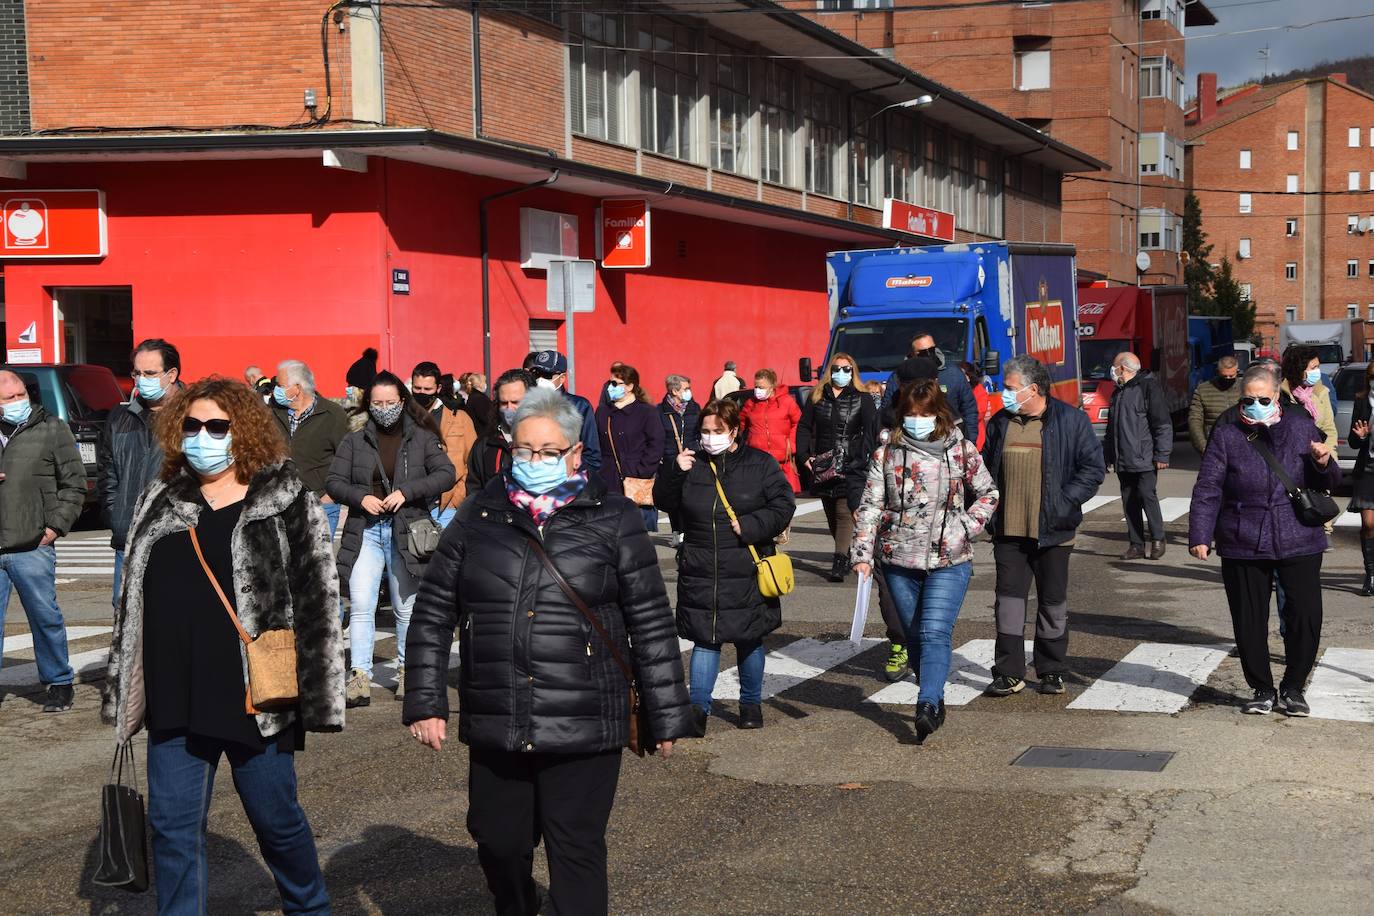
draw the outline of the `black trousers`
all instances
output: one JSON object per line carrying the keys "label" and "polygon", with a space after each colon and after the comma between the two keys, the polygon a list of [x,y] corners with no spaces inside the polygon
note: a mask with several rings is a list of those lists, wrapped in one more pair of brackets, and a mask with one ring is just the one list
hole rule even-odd
{"label": "black trousers", "polygon": [[[1118,476],[1130,543],[1135,546],[1144,546],[1148,524],[1149,541],[1165,540],[1165,529],[1157,489],[1158,471],[1142,472],[1118,472]],[[1146,523],[1142,525],[1142,514]]]}
{"label": "black trousers", "polygon": [[1222,575],[1244,676],[1251,689],[1274,689],[1268,646],[1268,626],[1270,599],[1275,573],[1285,595],[1284,626],[1285,670],[1279,687],[1302,690],[1315,664],[1320,639],[1323,616],[1320,573],[1323,555],[1316,554],[1273,561],[1269,560],[1248,561],[1221,559]]}
{"label": "black trousers", "polygon": [[873,574],[878,596],[881,615],[885,626],[887,639],[892,644],[905,646],[910,656],[914,650],[918,655],[919,647],[907,646],[907,636],[888,587],[882,565],[874,562]]}
{"label": "black trousers", "polygon": [[997,538],[994,543],[994,557],[996,570],[996,623],[997,631],[993,674],[1025,678],[1024,633],[1030,588],[1034,582],[1038,601],[1033,658],[1038,676],[1067,671],[1068,614],[1067,597],[1069,561],[1073,546],[1039,547],[1036,541],[1028,538]]}
{"label": "black trousers", "polygon": [[605,834],[617,787],[621,761],[621,751],[587,754],[545,754],[472,749],[470,754],[468,830],[477,844],[479,860],[495,902],[495,911],[502,916],[532,916],[540,911],[540,899],[532,876],[534,848],[542,837],[546,845],[550,881],[547,914],[605,914],[608,910],[607,850]]}

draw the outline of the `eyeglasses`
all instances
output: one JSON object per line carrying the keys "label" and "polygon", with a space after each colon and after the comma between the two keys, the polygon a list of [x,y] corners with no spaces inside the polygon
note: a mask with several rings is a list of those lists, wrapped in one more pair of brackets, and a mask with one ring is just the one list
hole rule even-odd
{"label": "eyeglasses", "polygon": [[1240,399],[1240,403],[1244,406],[1252,406],[1257,402],[1265,407],[1269,406],[1274,402],[1274,398],[1270,397],[1255,397],[1247,396]]}
{"label": "eyeglasses", "polygon": [[513,448],[511,452],[512,458],[515,462],[526,463],[532,462],[537,456],[539,461],[546,464],[553,464],[564,458],[576,445],[564,449],[546,448],[537,450],[521,447]]}
{"label": "eyeglasses", "polygon": [[162,371],[154,370],[145,370],[141,372],[137,370],[133,370],[131,373],[131,378],[136,379],[140,377],[154,379],[166,374],[166,370]]}
{"label": "eyeglasses", "polygon": [[197,436],[203,428],[215,439],[223,439],[228,435],[231,425],[231,421],[227,419],[217,419],[202,420],[188,416],[183,419],[182,431],[184,436]]}

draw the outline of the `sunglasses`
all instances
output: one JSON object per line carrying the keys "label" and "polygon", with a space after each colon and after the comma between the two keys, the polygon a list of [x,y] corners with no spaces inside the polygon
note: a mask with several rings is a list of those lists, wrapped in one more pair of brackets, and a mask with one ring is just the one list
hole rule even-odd
{"label": "sunglasses", "polygon": [[1271,397],[1257,397],[1247,396],[1240,399],[1241,404],[1245,406],[1252,406],[1257,402],[1263,406],[1270,406],[1275,399]]}
{"label": "sunglasses", "polygon": [[183,435],[188,437],[198,435],[203,428],[207,431],[213,439],[223,439],[228,435],[231,425],[231,421],[227,419],[211,419],[203,421],[193,417],[188,416],[183,419],[182,427]]}

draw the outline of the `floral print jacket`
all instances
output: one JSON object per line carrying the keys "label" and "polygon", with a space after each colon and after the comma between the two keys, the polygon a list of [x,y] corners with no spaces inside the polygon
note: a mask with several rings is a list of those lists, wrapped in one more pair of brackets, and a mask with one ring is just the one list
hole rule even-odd
{"label": "floral print jacket", "polygon": [[929,442],[917,442],[901,434],[875,452],[869,466],[866,485],[857,515],[850,563],[878,563],[912,569],[929,570],[960,564],[972,560],[972,540],[981,532],[996,510],[1000,494],[976,447],[955,430],[943,441],[943,448]]}

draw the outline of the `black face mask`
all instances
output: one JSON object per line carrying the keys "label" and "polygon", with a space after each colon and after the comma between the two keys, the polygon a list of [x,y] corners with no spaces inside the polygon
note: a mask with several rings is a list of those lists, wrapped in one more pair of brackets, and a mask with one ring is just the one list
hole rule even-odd
{"label": "black face mask", "polygon": [[423,408],[427,410],[431,408],[435,402],[437,395],[432,393],[428,394],[421,394],[417,393],[413,395],[415,401]]}
{"label": "black face mask", "polygon": [[942,350],[937,347],[934,347],[919,351],[914,355],[929,359],[936,363],[937,367],[944,368],[945,362],[945,356]]}
{"label": "black face mask", "polygon": [[1215,380],[1215,384],[1218,389],[1222,391],[1228,390],[1234,385],[1237,380],[1235,377],[1227,378],[1218,376]]}

